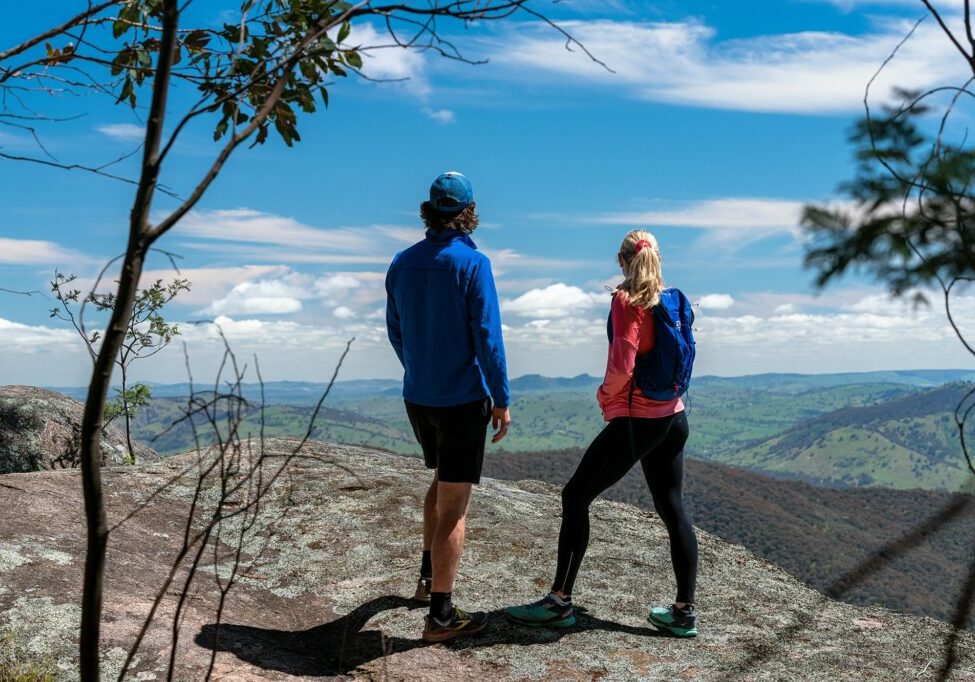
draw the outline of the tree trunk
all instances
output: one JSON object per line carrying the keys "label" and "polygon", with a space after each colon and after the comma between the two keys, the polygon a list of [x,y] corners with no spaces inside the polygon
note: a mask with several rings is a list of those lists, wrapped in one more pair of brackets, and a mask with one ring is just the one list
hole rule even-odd
{"label": "tree trunk", "polygon": [[82,424],[81,469],[88,538],[83,589],[79,651],[81,682],[97,682],[100,678],[100,626],[108,530],[100,468],[102,461],[101,441],[105,404],[113,370],[130,321],[146,254],[154,241],[149,223],[152,201],[159,174],[159,151],[171,73],[174,60],[179,16],[178,0],[163,0],[162,25],[159,54],[153,81],[153,93],[147,119],[141,173],[130,217],[128,245],[120,276],[116,301],[109,324],[103,336],[88,391]]}
{"label": "tree trunk", "polygon": [[82,423],[81,466],[86,522],[88,532],[82,603],[82,615],[80,637],[80,678],[86,682],[96,682],[100,676],[100,628],[105,560],[108,537],[108,530],[100,470],[103,458],[101,446],[105,404],[115,362],[127,330],[138,283],[143,269],[144,253],[139,242],[130,243],[120,278],[116,304],[96,360],[88,391]]}
{"label": "tree trunk", "polygon": [[122,388],[120,398],[121,396],[123,414],[125,421],[125,433],[128,452],[128,464],[136,465],[136,456],[131,437],[131,416],[129,410],[129,404],[127,398],[127,387],[128,389],[126,360],[123,357],[123,361],[120,367]]}

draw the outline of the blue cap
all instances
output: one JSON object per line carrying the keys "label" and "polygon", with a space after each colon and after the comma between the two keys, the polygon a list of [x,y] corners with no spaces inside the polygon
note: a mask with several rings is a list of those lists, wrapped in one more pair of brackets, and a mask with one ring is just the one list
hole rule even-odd
{"label": "blue cap", "polygon": [[430,202],[437,211],[449,214],[458,213],[473,202],[473,189],[469,180],[460,173],[452,171],[439,175],[430,187]]}

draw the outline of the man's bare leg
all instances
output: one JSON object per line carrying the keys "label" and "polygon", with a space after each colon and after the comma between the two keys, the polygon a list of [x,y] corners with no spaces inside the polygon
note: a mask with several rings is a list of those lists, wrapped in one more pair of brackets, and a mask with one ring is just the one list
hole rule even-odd
{"label": "man's bare leg", "polygon": [[455,580],[463,548],[466,529],[466,518],[472,487],[471,483],[448,483],[440,481],[438,485],[436,496],[437,523],[432,543],[433,572],[431,613],[437,612],[439,603],[445,605],[438,617],[448,616],[446,607],[450,605],[450,594],[453,590]]}
{"label": "man's bare leg", "polygon": [[423,546],[424,552],[431,550],[435,532],[437,525],[437,492],[439,479],[436,470],[433,480],[427,492],[424,505]]}
{"label": "man's bare leg", "polygon": [[438,476],[436,470],[433,480],[425,496],[423,512],[423,550],[421,559],[420,576],[413,600],[423,603],[429,603],[430,599],[432,575],[433,571],[431,549],[437,524],[437,502]]}

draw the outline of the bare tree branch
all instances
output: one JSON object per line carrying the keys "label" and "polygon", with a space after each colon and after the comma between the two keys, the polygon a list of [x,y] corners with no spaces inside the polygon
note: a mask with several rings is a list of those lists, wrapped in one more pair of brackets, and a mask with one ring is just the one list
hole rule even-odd
{"label": "bare tree branch", "polygon": [[947,26],[938,10],[933,6],[929,0],[922,0],[923,4],[935,18],[943,31],[957,49],[964,57],[970,66],[975,65],[973,61],[973,56],[967,52],[957,39],[951,30]]}
{"label": "bare tree branch", "polygon": [[[98,167],[92,167],[76,163],[66,164],[50,160],[7,153],[0,151],[0,158],[16,161],[22,161],[56,168],[64,170],[79,170],[138,187],[140,182],[128,178],[105,172],[103,169],[121,161],[123,157]],[[161,185],[157,185],[156,189],[166,195],[176,199],[180,198],[178,194]]]}
{"label": "bare tree branch", "polygon": [[31,291],[22,291],[9,289],[0,287],[0,292],[12,294],[17,295],[31,296],[35,294],[40,294],[41,292],[37,290]]}
{"label": "bare tree branch", "polygon": [[[11,57],[22,53],[47,40],[65,32],[78,25],[85,23],[93,16],[114,5],[122,4],[126,0],[109,0],[93,7],[89,3],[89,8],[61,25],[57,26],[0,53],[0,64]],[[4,76],[0,76],[0,82],[6,79],[6,75],[14,72],[0,67],[5,72]]]}

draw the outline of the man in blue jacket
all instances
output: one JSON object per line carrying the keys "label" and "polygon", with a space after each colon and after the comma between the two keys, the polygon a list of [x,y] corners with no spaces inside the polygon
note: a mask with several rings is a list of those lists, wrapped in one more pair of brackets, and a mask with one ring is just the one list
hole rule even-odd
{"label": "man in blue jacket", "polygon": [[431,604],[423,632],[424,641],[436,642],[483,630],[487,614],[466,612],[453,606],[451,596],[465,538],[465,522],[472,486],[480,481],[488,421],[496,431],[491,442],[496,443],[504,437],[510,424],[509,393],[498,300],[490,262],[469,237],[479,223],[471,185],[465,176],[451,171],[436,178],[430,189],[430,200],[421,204],[421,216],[427,228],[426,238],[395,256],[386,277],[388,337],[405,371],[403,392],[406,410],[428,468],[436,470],[424,504],[424,548],[416,599]]}

